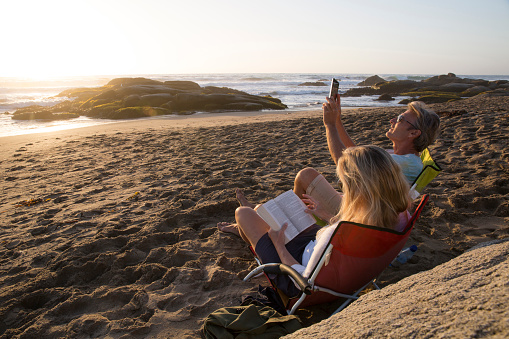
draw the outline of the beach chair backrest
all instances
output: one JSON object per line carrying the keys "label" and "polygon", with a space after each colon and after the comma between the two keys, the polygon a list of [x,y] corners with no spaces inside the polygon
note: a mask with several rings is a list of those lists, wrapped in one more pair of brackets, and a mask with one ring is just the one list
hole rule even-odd
{"label": "beach chair backrest", "polygon": [[419,193],[423,192],[424,187],[428,185],[438,174],[442,170],[440,166],[434,161],[428,149],[422,151],[420,156],[423,164],[423,168],[419,175],[414,181],[411,186],[416,191]]}
{"label": "beach chair backrest", "polygon": [[322,267],[314,283],[341,293],[350,294],[366,284],[380,274],[400,252],[407,241],[413,227],[428,200],[429,196],[425,194],[402,233],[384,228],[348,222],[340,222],[330,242],[334,246],[328,264]]}

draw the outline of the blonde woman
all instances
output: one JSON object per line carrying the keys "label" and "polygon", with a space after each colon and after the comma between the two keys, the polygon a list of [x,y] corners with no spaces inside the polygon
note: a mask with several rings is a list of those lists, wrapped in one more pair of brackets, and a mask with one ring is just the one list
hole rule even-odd
{"label": "blonde woman", "polygon": [[[258,215],[254,209],[244,206],[239,207],[235,214],[239,233],[245,241],[252,245],[262,263],[275,263],[280,262],[290,266],[306,277],[306,266],[311,267],[314,260],[320,256],[329,240],[332,233],[340,220],[344,220],[387,228],[399,231],[403,230],[410,216],[407,210],[411,203],[408,193],[409,189],[407,181],[400,168],[386,151],[376,146],[359,146],[346,149],[338,160],[337,167],[337,172],[343,191],[339,212],[334,216],[330,215],[319,203],[310,196],[305,195],[303,200],[308,206],[307,212],[329,221],[330,226],[322,227],[315,225],[311,226],[287,244],[284,244],[284,232],[286,225],[279,231],[273,231]],[[277,286],[290,296],[296,295],[299,291],[287,276],[277,276],[275,279]]]}

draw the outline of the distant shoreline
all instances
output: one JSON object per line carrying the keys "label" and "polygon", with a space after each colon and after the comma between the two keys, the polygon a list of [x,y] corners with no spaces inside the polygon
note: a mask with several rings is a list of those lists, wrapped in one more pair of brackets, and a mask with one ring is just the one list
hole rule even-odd
{"label": "distant shoreline", "polygon": [[[114,121],[84,117],[76,119],[57,121],[46,121],[42,120],[28,121],[12,120],[11,116],[19,108],[32,105],[51,106],[64,99],[54,96],[69,88],[94,87],[105,85],[111,79],[121,77],[144,77],[160,81],[169,81],[178,80],[195,82],[204,87],[208,86],[227,87],[255,95],[265,96],[269,95],[279,99],[289,107],[284,113],[298,111],[320,110],[328,90],[328,86],[310,87],[298,85],[303,83],[321,81],[327,83],[331,77],[340,78],[340,92],[344,93],[366,79],[372,74],[283,73],[263,73],[227,74],[209,73],[211,74],[141,75],[68,77],[54,79],[46,81],[33,81],[25,79],[0,78],[0,137],[38,133],[39,128],[58,130],[63,125],[94,126],[110,124]],[[396,103],[406,97],[396,97],[394,101],[377,101],[377,96],[363,96],[359,97],[346,97],[341,100],[343,108],[381,107],[405,107]],[[381,74],[377,74],[387,80],[404,79],[422,80],[433,75],[415,74]],[[509,76],[499,75],[460,75],[460,77],[475,78],[482,78],[486,80],[505,79],[509,80]],[[162,119],[175,119],[165,115]],[[5,115],[1,112],[10,112]],[[267,114],[265,111],[259,114]]]}

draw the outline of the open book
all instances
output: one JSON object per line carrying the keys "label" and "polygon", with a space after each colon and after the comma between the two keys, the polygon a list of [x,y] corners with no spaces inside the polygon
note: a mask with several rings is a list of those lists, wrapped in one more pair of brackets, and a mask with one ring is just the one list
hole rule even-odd
{"label": "open book", "polygon": [[288,226],[285,232],[285,244],[297,236],[301,232],[315,223],[315,219],[309,214],[305,212],[306,206],[298,196],[291,190],[290,190],[265,203],[258,208],[257,212],[264,221],[273,229],[277,231],[281,228],[284,223],[288,223]]}

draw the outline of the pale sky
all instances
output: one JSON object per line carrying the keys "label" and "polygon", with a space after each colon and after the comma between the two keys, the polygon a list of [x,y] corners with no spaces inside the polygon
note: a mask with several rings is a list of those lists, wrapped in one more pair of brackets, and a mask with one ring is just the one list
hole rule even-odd
{"label": "pale sky", "polygon": [[40,78],[55,76],[208,73],[294,73],[433,74],[453,73],[467,75],[509,75],[509,0],[383,0],[272,0],[244,1],[240,0],[32,0],[3,0],[0,5],[2,16],[0,23],[1,36],[0,77],[18,76]]}

